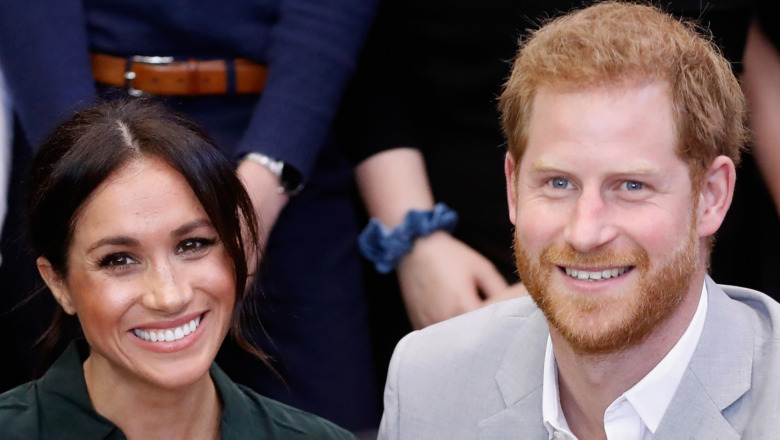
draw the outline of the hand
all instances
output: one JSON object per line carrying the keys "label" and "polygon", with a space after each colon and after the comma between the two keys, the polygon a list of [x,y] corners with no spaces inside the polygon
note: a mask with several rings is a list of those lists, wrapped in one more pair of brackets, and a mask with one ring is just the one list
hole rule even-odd
{"label": "hand", "polygon": [[484,301],[485,305],[493,304],[497,302],[529,295],[529,293],[521,281],[510,286],[503,291],[488,298]]}
{"label": "hand", "polygon": [[490,261],[446,232],[440,231],[416,241],[412,251],[401,259],[397,272],[404,302],[412,327],[418,329],[483,306],[485,302],[479,292],[487,299],[507,290],[507,283]]}
{"label": "hand", "polygon": [[[262,254],[265,244],[276,221],[281,211],[289,199],[288,195],[279,193],[278,189],[280,184],[278,178],[267,168],[255,162],[248,160],[244,160],[239,164],[237,172],[245,187],[253,204],[258,223],[259,242],[256,249]],[[254,271],[258,259],[258,255],[250,255],[249,260],[250,273]]]}

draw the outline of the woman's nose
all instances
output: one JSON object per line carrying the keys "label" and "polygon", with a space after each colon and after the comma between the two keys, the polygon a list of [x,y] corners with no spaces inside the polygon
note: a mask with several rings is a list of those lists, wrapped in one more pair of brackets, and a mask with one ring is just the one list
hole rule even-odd
{"label": "woman's nose", "polygon": [[146,292],[143,299],[144,305],[150,309],[162,311],[168,313],[176,313],[186,308],[192,297],[192,291],[188,284],[181,279],[177,279],[175,269],[171,263],[167,262],[159,264],[153,264],[148,273],[146,279]]}

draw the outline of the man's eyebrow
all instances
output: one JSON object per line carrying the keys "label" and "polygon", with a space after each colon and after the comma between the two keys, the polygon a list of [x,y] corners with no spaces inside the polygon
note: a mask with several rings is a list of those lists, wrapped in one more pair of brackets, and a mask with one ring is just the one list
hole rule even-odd
{"label": "man's eyebrow", "polygon": [[[658,167],[650,165],[627,165],[612,169],[609,173],[611,175],[645,175],[658,173],[662,171],[662,169]],[[562,172],[566,172],[567,168],[568,167],[543,160],[539,160],[531,165],[531,171],[536,172],[547,172],[551,171]]]}
{"label": "man's eyebrow", "polygon": [[557,171],[561,171],[562,167],[546,161],[542,160],[538,160],[531,164],[531,170],[535,172]]}
{"label": "man's eyebrow", "polygon": [[648,166],[642,166],[628,167],[614,169],[611,174],[616,175],[645,175],[661,173],[662,169],[658,167]]}

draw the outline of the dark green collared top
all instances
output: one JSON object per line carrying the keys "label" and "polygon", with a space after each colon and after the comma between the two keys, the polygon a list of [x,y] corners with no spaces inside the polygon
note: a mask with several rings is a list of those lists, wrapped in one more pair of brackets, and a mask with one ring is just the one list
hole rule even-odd
{"label": "dark green collared top", "polygon": [[[0,438],[5,440],[16,439],[34,440],[38,439],[121,440],[126,438],[119,428],[96,412],[91,406],[84,377],[82,364],[86,356],[85,350],[80,350],[73,342],[63,354],[41,379],[20,386],[0,395]],[[264,397],[245,387],[232,382],[217,365],[213,363],[210,372],[223,405],[221,421],[221,440],[272,439],[354,439],[350,433],[320,418]]]}

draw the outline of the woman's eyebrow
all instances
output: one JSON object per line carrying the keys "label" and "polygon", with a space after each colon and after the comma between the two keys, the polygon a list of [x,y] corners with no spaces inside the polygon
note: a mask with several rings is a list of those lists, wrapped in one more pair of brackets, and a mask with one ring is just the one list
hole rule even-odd
{"label": "woman's eyebrow", "polygon": [[171,232],[171,236],[176,237],[183,236],[188,234],[197,229],[202,227],[206,227],[213,228],[212,222],[207,218],[202,218],[184,224]]}
{"label": "woman's eyebrow", "polygon": [[138,240],[134,238],[126,236],[113,236],[100,239],[87,249],[87,252],[90,252],[102,246],[110,245],[123,246],[135,246],[139,244]]}

